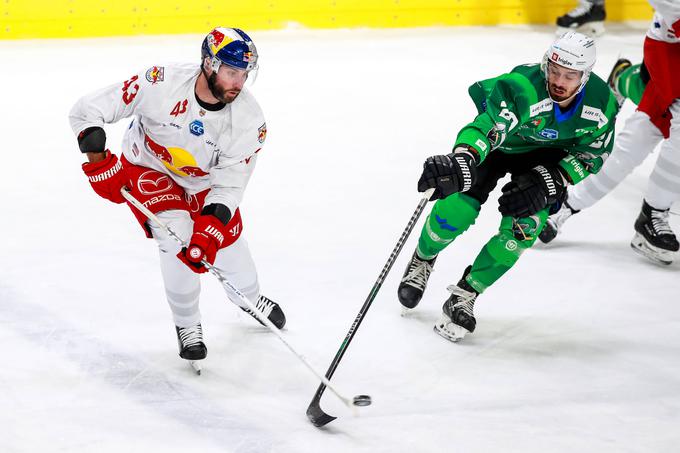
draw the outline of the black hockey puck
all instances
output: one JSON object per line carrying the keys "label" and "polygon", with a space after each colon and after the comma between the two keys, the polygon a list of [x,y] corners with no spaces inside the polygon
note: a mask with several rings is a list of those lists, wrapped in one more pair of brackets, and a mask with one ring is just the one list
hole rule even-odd
{"label": "black hockey puck", "polygon": [[362,407],[371,405],[372,401],[370,396],[368,395],[358,395],[353,398],[353,405]]}

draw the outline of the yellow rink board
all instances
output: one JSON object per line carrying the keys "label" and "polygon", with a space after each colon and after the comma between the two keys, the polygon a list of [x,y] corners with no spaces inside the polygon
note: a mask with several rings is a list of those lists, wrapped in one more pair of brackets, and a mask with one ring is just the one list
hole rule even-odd
{"label": "yellow rink board", "polygon": [[[249,31],[283,29],[292,26],[311,28],[344,28],[363,27],[378,28],[512,24],[553,24],[556,17],[573,8],[577,1],[553,0],[355,0],[195,0],[188,2],[154,0],[0,0],[1,22],[0,39],[56,38],[195,33],[205,33],[216,25],[235,26]],[[652,16],[652,8],[646,0],[606,0],[608,21],[649,20]]]}

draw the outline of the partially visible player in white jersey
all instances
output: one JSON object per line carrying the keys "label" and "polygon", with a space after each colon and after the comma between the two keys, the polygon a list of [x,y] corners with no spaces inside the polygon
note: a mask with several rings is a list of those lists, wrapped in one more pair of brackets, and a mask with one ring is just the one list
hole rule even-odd
{"label": "partially visible player in white jersey", "polygon": [[[656,11],[644,43],[644,67],[648,72],[648,80],[636,111],[627,119],[624,129],[616,137],[612,156],[607,160],[599,173],[590,176],[578,186],[569,187],[566,203],[554,214],[550,216],[540,237],[543,242],[551,242],[571,215],[591,206],[611,191],[661,143],[660,152],[653,171],[650,176],[641,211],[634,225],[635,234],[631,243],[633,249],[655,262],[671,265],[680,247],[669,221],[669,211],[674,202],[680,200],[680,0],[649,0]],[[619,60],[610,77],[610,84],[615,92],[621,87],[616,78],[631,64],[626,60]]]}
{"label": "partially visible player in white jersey", "polygon": [[[266,137],[266,126],[262,111],[253,96],[244,86],[248,79],[254,79],[258,66],[258,51],[249,36],[239,29],[217,27],[203,40],[200,64],[178,64],[150,67],[128,79],[82,97],[70,111],[70,121],[81,150],[89,160],[82,167],[94,191],[114,203],[124,203],[120,190],[124,187],[190,245],[183,249],[161,229],[130,205],[135,216],[149,238],[154,237],[159,247],[161,268],[167,299],[174,319],[181,357],[193,363],[206,357],[207,351],[203,338],[199,306],[200,274],[207,270],[200,262],[204,259],[213,264],[280,330],[285,324],[285,315],[278,304],[260,294],[257,273],[244,237],[239,208],[246,186]],[[106,148],[106,137],[103,126],[133,116],[123,141],[120,159]],[[246,307],[240,307],[245,311],[254,316]]]}

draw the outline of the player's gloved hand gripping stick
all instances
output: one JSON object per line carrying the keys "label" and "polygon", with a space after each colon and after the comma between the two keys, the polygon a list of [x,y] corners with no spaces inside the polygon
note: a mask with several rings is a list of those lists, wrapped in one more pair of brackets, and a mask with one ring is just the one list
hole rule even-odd
{"label": "player's gloved hand gripping stick", "polygon": [[[323,386],[328,388],[348,407],[354,410],[355,402],[361,396],[350,399],[340,394],[331,384],[328,379],[324,377],[311,366],[303,356],[298,353],[283,337],[279,331],[270,320],[259,311],[255,306],[243,293],[224,277],[218,269],[205,259],[200,262],[206,269],[216,277],[231,297],[240,301],[254,313],[258,320],[277,336],[286,347],[321,381]],[[123,187],[120,191],[121,195],[131,204],[156,224],[180,244],[185,248],[189,245],[159,219]]]}
{"label": "player's gloved hand gripping stick", "polygon": [[115,203],[120,204],[124,202],[124,198],[120,194],[120,190],[129,182],[121,163],[117,156],[106,149],[104,159],[97,162],[87,162],[82,164],[82,168],[90,183],[94,191],[100,196]]}

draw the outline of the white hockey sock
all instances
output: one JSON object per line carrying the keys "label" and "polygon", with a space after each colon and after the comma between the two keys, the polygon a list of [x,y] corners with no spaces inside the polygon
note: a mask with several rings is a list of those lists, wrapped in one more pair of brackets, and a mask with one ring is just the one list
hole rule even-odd
{"label": "white hockey sock", "polygon": [[[200,276],[192,271],[176,257],[181,248],[179,244],[158,227],[152,225],[151,229],[159,247],[160,265],[168,303],[172,312],[174,323],[179,327],[187,327],[195,325],[201,321],[201,317],[199,309],[200,281]],[[193,228],[193,223],[188,212],[178,210],[162,211],[158,215],[159,219],[168,225],[178,236],[186,241],[190,238]]]}
{"label": "white hockey sock", "polygon": [[[228,247],[219,251],[216,256],[215,265],[225,277],[228,280],[235,286],[255,305],[259,294],[259,287],[258,278],[255,266],[245,239],[242,235],[237,241]],[[237,300],[233,302],[240,306],[244,306]]]}
{"label": "white hockey sock", "polygon": [[664,210],[669,209],[674,202],[680,200],[680,101],[676,101],[671,107],[672,118],[670,136],[661,146],[660,152],[653,171],[649,179],[647,190],[645,194],[645,199],[649,205],[656,209]]}
{"label": "white hockey sock", "polygon": [[[152,232],[159,245],[161,270],[165,286],[167,300],[172,312],[175,324],[180,327],[186,327],[197,324],[201,318],[199,308],[200,282],[200,275],[195,273],[176,257],[181,247],[175,240],[165,234],[160,228],[152,226]],[[256,269],[245,239],[242,235],[236,242],[225,248],[218,251],[214,263],[226,279],[242,292],[252,303],[256,303],[259,293],[259,285]],[[178,236],[186,241],[190,240],[193,230],[193,223],[188,212],[176,210],[160,212],[157,216],[170,227]],[[237,305],[241,306],[241,302],[237,301]]]}

